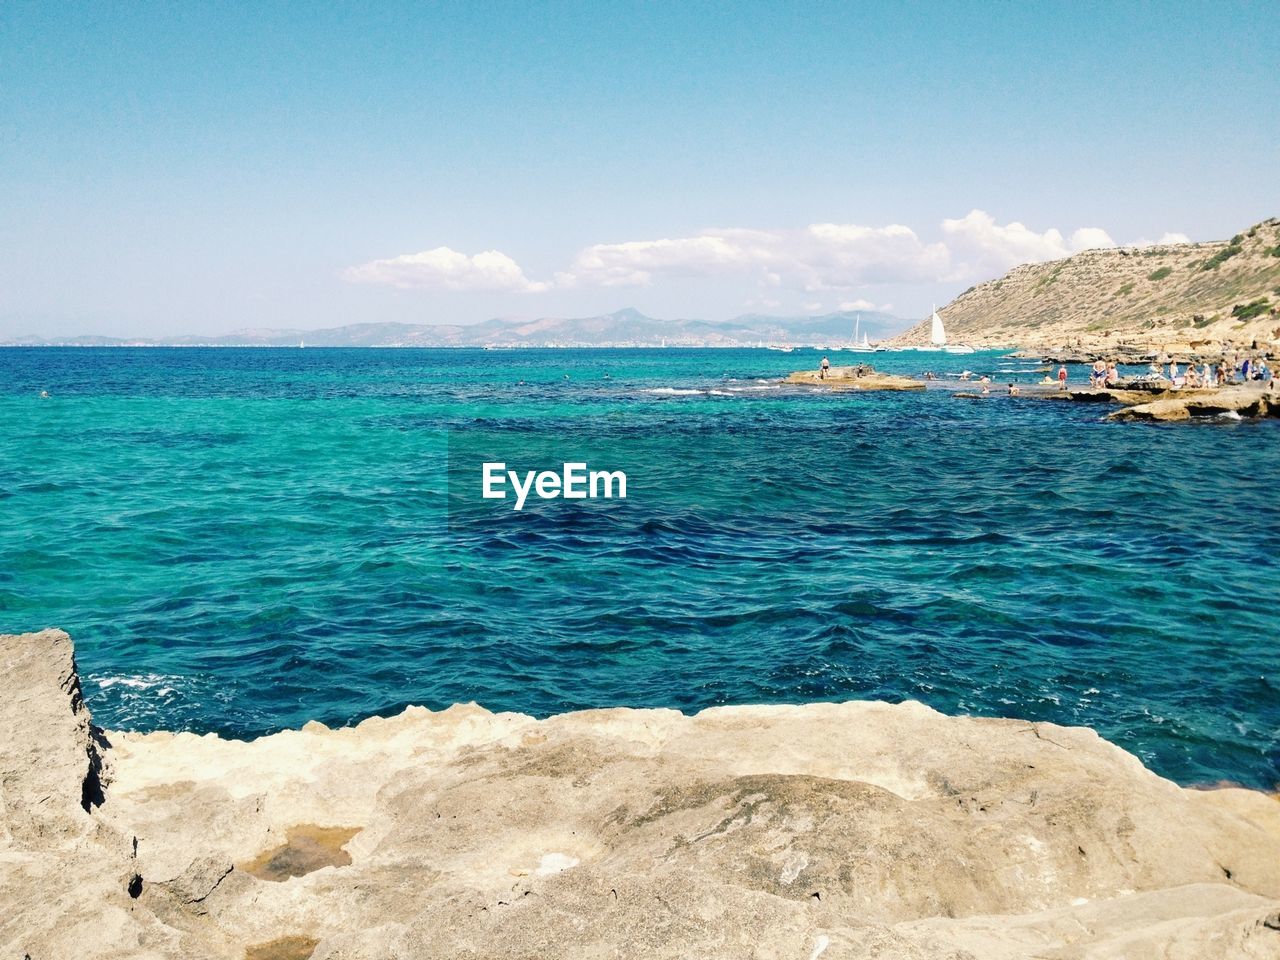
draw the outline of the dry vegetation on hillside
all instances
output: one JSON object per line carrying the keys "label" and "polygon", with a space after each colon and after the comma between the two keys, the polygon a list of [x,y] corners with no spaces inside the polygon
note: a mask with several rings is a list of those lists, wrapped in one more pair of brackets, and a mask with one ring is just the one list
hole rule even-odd
{"label": "dry vegetation on hillside", "polygon": [[[1062,260],[1019,266],[1000,278],[974,286],[941,310],[949,340],[983,346],[1056,347],[1105,343],[1140,345],[1157,349],[1186,344],[1230,343],[1243,345],[1255,341],[1280,341],[1280,218],[1261,222],[1228,241],[1090,250]],[[926,343],[930,327],[926,320],[898,338],[901,345]]]}

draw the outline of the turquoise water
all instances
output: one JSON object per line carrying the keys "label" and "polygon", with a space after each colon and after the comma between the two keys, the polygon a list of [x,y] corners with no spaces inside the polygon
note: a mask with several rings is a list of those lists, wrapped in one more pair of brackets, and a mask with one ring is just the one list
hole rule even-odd
{"label": "turquoise water", "polygon": [[[1233,781],[1268,787],[1280,780],[1280,658],[1276,619],[1280,436],[1277,422],[1157,426],[1102,423],[1100,407],[1019,399],[956,400],[946,388],[911,394],[815,395],[778,386],[780,374],[818,361],[813,351],[715,350],[554,351],[69,349],[0,351],[0,628],[12,632],[58,625],[73,634],[94,719],[108,727],[193,729],[246,737],[316,719],[339,725],[420,702],[436,709],[460,700],[539,714],[614,704],[698,709],[713,704],[866,698],[919,699],[944,711],[1088,724],[1179,782]],[[495,457],[531,469],[579,458],[628,473],[627,500],[531,501],[523,511],[479,496],[479,461]],[[876,354],[877,367],[905,372],[979,370],[1028,381],[1035,365],[982,355]]]}

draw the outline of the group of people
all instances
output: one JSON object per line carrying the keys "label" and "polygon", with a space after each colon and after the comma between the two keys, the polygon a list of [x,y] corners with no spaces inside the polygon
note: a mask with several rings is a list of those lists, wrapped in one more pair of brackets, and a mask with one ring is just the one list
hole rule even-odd
{"label": "group of people", "polygon": [[[1098,359],[1093,363],[1090,373],[1090,386],[1097,388],[1114,386],[1119,380],[1119,375],[1117,365],[1114,361],[1105,361]],[[1062,368],[1059,372],[1059,378],[1060,384],[1065,384]]]}
{"label": "group of people", "polygon": [[1158,361],[1152,361],[1149,369],[1153,376],[1165,377],[1177,388],[1207,388],[1253,381],[1260,381],[1272,385],[1275,379],[1275,373],[1268,365],[1265,357],[1257,358],[1247,356],[1242,358],[1223,359],[1216,364],[1205,361],[1199,367],[1193,362],[1189,362],[1180,370],[1177,360],[1170,360],[1166,374],[1164,365]]}
{"label": "group of people", "polygon": [[[865,364],[859,364],[850,368],[843,368],[847,371],[843,377],[837,377],[837,379],[843,379],[851,376],[855,378],[861,378],[872,372],[873,368]],[[818,373],[819,380],[825,380],[832,376],[831,371],[831,365],[828,357],[825,356],[821,358]]]}

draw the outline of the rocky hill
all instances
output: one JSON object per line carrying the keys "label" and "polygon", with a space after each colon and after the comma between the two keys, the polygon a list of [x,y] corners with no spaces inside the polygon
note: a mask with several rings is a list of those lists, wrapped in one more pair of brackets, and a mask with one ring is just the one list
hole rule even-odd
{"label": "rocky hill", "polygon": [[[1256,341],[1280,341],[1280,218],[1261,222],[1226,241],[1089,250],[1062,260],[1018,266],[1003,277],[971,287],[940,311],[950,341],[992,347],[1057,348],[1108,344],[1140,346],[1154,350],[1177,349],[1187,346],[1247,345]],[[899,345],[924,344],[929,338],[927,318],[896,339]]]}

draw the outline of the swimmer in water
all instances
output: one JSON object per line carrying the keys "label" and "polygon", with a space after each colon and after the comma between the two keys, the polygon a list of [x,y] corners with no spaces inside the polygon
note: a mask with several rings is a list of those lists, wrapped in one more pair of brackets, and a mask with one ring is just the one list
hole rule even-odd
{"label": "swimmer in water", "polygon": [[39,396],[43,399],[49,399],[49,393],[45,390],[41,390]]}

